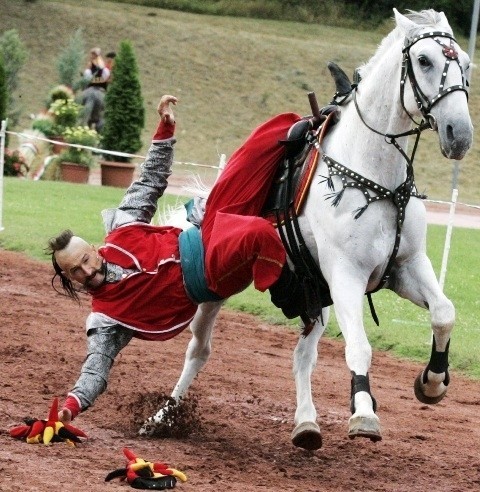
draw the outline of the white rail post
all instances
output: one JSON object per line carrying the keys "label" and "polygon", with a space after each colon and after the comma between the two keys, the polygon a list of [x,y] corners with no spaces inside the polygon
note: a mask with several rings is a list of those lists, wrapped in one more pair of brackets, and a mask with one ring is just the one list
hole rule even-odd
{"label": "white rail post", "polygon": [[219,166],[216,179],[218,179],[218,178],[223,171],[225,167],[226,163],[226,156],[225,154],[221,154],[220,157]]}
{"label": "white rail post", "polygon": [[5,148],[6,132],[7,120],[2,120],[0,130],[0,232],[4,230],[2,218],[3,216],[3,194],[4,180],[3,176],[4,172],[4,156]]}
{"label": "white rail post", "polygon": [[440,274],[439,283],[440,287],[443,291],[444,286],[450,248],[453,226],[455,211],[458,195],[458,191],[455,187],[452,191],[452,197],[451,202],[445,242],[442,263]]}

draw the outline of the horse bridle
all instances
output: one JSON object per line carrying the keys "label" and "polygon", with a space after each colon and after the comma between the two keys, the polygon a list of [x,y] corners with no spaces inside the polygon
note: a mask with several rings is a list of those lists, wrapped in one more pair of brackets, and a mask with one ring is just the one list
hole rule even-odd
{"label": "horse bridle", "polygon": [[[393,143],[406,159],[409,160],[400,149],[394,139],[415,134],[418,136],[425,129],[437,129],[436,121],[431,113],[431,109],[444,97],[453,92],[460,90],[465,92],[468,100],[469,90],[468,91],[469,83],[458,58],[458,53],[454,46],[455,38],[451,35],[442,31],[431,31],[419,35],[411,40],[405,39],[404,45],[402,49],[403,56],[400,83],[400,98],[403,110],[415,124],[417,126],[403,133],[395,134],[384,133],[377,130],[367,123],[362,114],[358,105],[356,96],[361,77],[357,68],[354,75],[354,84],[352,84],[353,99],[357,113],[364,125],[375,133],[384,136],[389,143]],[[411,47],[419,41],[428,38],[433,38],[443,49],[443,53],[446,58],[445,64],[439,86],[439,92],[430,100],[422,91],[416,79],[411,60],[410,53]],[[415,100],[423,118],[422,122],[418,123],[407,109],[404,102],[405,87],[407,76],[410,82]],[[454,85],[447,88],[444,87],[445,82],[450,65],[453,60],[458,64],[462,77],[462,84]],[[451,41],[448,46],[437,39],[441,37],[447,38]],[[343,99],[336,104],[341,105],[348,99],[348,94],[342,94]],[[341,95],[336,94],[333,100]],[[411,159],[413,162],[413,155]]]}
{"label": "horse bridle", "polygon": [[[433,31],[421,34],[410,41],[406,39],[402,50],[403,56],[400,86],[401,102],[404,110],[412,121],[418,126],[420,126],[406,108],[404,102],[404,93],[407,76],[410,82],[415,100],[420,111],[425,121],[429,122],[429,127],[436,131],[436,123],[435,119],[431,114],[432,107],[439,102],[442,98],[455,91],[461,90],[465,92],[468,100],[468,81],[458,58],[458,52],[454,46],[455,38],[451,35],[442,31]],[[439,92],[430,101],[420,88],[415,76],[411,60],[410,53],[411,47],[421,40],[432,37],[443,49],[443,53],[446,59],[439,87]],[[462,84],[455,85],[445,88],[445,82],[450,65],[453,60],[458,64],[462,77]],[[443,43],[438,39],[442,37],[450,40],[449,45]]]}

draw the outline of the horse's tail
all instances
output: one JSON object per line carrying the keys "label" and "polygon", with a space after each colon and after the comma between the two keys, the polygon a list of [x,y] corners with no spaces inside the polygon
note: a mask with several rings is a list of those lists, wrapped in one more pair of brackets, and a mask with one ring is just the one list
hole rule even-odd
{"label": "horse's tail", "polygon": [[189,183],[182,187],[184,194],[193,198],[185,204],[179,201],[173,206],[166,206],[163,211],[159,213],[159,224],[164,225],[168,225],[184,229],[194,226],[199,227],[203,221],[206,201],[211,190],[211,188],[204,184],[199,176],[192,176]]}

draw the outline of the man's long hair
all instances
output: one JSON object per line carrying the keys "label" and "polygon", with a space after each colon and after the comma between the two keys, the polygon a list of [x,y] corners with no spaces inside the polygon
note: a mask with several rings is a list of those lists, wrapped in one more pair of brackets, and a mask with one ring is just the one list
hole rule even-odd
{"label": "man's long hair", "polygon": [[[55,252],[60,251],[66,248],[70,242],[71,239],[74,235],[71,230],[65,230],[57,236],[52,238],[48,241],[48,245],[45,249],[45,252],[51,256],[52,263],[55,273],[51,280],[51,284],[54,290],[62,295],[65,295],[78,302],[81,302],[77,293],[78,292],[71,280],[66,277],[63,273],[55,258]],[[55,281],[57,277],[59,278],[63,291],[63,293],[58,290],[55,285]]]}

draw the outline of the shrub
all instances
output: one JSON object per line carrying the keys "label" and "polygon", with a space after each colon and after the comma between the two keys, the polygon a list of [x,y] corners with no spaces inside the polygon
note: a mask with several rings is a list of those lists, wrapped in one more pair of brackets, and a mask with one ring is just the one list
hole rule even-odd
{"label": "shrub", "polygon": [[85,49],[85,42],[84,42],[82,29],[78,28],[70,38],[67,46],[61,52],[57,61],[57,67],[60,83],[76,90],[81,87],[81,74],[80,76]]}
{"label": "shrub", "polygon": [[22,154],[17,150],[13,150],[6,148],[4,156],[4,176],[11,176],[26,177],[28,173],[29,168]]}
{"label": "shrub", "polygon": [[37,130],[43,134],[47,138],[51,138],[57,136],[57,133],[55,129],[55,125],[52,119],[47,117],[40,117],[35,119],[32,123],[32,129]]}
{"label": "shrub", "polygon": [[[129,41],[122,41],[115,60],[115,64],[112,73],[112,81],[108,88],[105,99],[105,111],[104,118],[105,122],[102,132],[102,149],[134,154],[142,147],[141,135],[145,122],[145,113],[136,60],[132,46]],[[129,162],[132,158],[115,156],[104,154],[105,160],[125,162]]]}
{"label": "shrub", "polygon": [[9,119],[9,126],[15,126],[18,122],[21,110],[17,106],[17,99],[14,94],[18,87],[18,74],[24,65],[27,55],[25,48],[19,37],[17,30],[12,29],[4,32],[0,39],[0,51],[3,55],[4,65],[8,96],[7,103],[7,115]]}
{"label": "shrub", "polygon": [[55,100],[51,105],[48,112],[52,115],[57,135],[61,135],[67,127],[72,127],[76,126],[82,106],[71,99],[60,99]]}
{"label": "shrub", "polygon": [[[95,147],[99,142],[99,136],[96,130],[92,129],[87,126],[78,126],[74,127],[67,127],[62,135],[66,143],[74,144],[89,147]],[[68,147],[59,154],[59,160],[71,162],[89,167],[93,166],[95,159],[93,156],[92,151],[88,149],[73,147]]]}
{"label": "shrub", "polygon": [[70,87],[63,84],[61,84],[54,87],[50,90],[46,104],[46,109],[50,108],[51,104],[57,100],[60,99],[66,100],[70,99],[74,99],[75,93]]}
{"label": "shrub", "polygon": [[78,126],[74,127],[67,127],[63,133],[64,141],[68,143],[76,144],[84,146],[95,147],[99,142],[99,135],[95,129],[90,128],[87,126]]}

